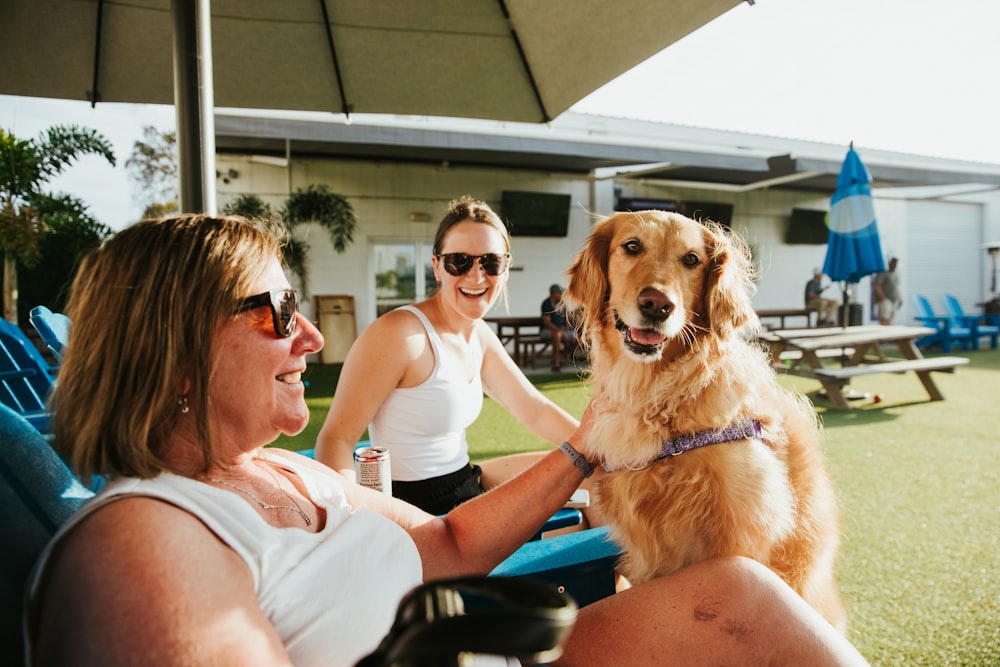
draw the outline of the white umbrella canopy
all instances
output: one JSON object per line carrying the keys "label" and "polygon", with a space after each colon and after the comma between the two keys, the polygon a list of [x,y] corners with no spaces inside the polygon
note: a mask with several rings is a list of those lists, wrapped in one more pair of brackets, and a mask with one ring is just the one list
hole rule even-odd
{"label": "white umbrella canopy", "polygon": [[[210,108],[221,107],[449,116],[532,122],[547,122],[593,91],[743,1],[738,0],[308,0],[5,0],[0,32],[0,93],[93,101],[177,104],[179,135],[186,129],[182,116],[198,96]],[[195,84],[184,73],[183,59],[200,62],[205,69]],[[195,34],[207,24],[206,37],[199,44]],[[186,138],[179,137],[183,154]]]}

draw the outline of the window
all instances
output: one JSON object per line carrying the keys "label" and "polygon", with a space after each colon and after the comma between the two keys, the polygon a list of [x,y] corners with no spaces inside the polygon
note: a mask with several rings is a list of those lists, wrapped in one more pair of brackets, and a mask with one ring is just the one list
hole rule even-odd
{"label": "window", "polygon": [[[375,243],[374,248],[374,274],[376,302],[376,317],[400,306],[414,303],[430,296],[436,289],[431,260],[432,243],[428,242],[401,242],[399,243]],[[417,266],[418,256],[420,260],[420,270]]]}

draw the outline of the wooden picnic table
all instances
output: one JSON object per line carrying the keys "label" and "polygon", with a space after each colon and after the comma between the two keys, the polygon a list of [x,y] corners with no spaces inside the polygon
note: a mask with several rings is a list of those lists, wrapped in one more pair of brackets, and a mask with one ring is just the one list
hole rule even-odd
{"label": "wooden picnic table", "polygon": [[785,329],[785,319],[791,317],[805,317],[805,327],[812,327],[813,323],[812,314],[818,312],[815,310],[811,310],[804,308],[782,308],[778,309],[757,309],[755,312],[761,320],[770,319],[780,319],[779,329]]}
{"label": "wooden picnic table", "polygon": [[[916,344],[917,339],[934,333],[934,329],[917,326],[898,326],[865,325],[857,326],[770,331],[761,334],[759,338],[767,347],[778,371],[815,379],[821,382],[834,408],[845,410],[851,408],[842,390],[852,377],[874,373],[895,372],[915,372],[932,400],[944,400],[930,373],[936,371],[953,372],[957,366],[967,364],[969,359],[958,357],[942,357],[924,358]],[[835,350],[841,351],[844,355],[842,367],[826,367],[821,358]],[[882,354],[880,346],[885,343],[895,344],[904,360],[889,360]],[[780,363],[781,353],[794,350],[801,356],[789,366]]]}
{"label": "wooden picnic table", "polygon": [[513,348],[511,355],[517,365],[522,365],[522,339],[526,336],[539,336],[542,324],[541,315],[532,316],[509,316],[487,317],[483,319],[496,327],[497,336],[505,347],[513,341]]}

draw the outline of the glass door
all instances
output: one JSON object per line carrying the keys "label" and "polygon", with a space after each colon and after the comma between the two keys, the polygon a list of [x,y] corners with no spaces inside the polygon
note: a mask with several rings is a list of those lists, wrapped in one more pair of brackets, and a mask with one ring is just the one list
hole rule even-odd
{"label": "glass door", "polygon": [[425,242],[409,242],[389,243],[379,242],[374,244],[374,273],[376,304],[376,317],[400,306],[417,302],[431,295],[436,289],[431,261],[432,244]]}

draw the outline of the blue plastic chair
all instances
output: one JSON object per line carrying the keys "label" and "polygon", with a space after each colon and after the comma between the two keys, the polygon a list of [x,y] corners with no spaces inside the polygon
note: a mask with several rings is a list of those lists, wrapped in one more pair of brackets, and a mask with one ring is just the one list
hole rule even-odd
{"label": "blue plastic chair", "polygon": [[993,323],[986,323],[983,316],[975,315],[966,315],[958,299],[951,294],[945,293],[943,297],[944,306],[947,313],[963,326],[972,329],[972,349],[978,349],[979,338],[989,337],[991,349],[997,349],[1000,335],[1000,327]]}
{"label": "blue plastic chair", "polygon": [[963,326],[953,317],[949,315],[939,315],[934,312],[929,300],[923,295],[915,294],[913,298],[916,311],[916,318],[922,325],[937,330],[933,334],[917,339],[916,344],[921,349],[935,345],[939,345],[944,353],[950,352],[953,345],[958,343],[964,351],[974,347],[974,340],[972,331],[969,327]]}
{"label": "blue plastic chair", "polygon": [[0,523],[4,546],[0,553],[0,653],[12,664],[23,664],[21,624],[25,586],[33,565],[44,547],[59,527],[93,494],[79,483],[69,468],[51,447],[45,437],[25,419],[6,406],[0,406],[0,504],[4,509]]}
{"label": "blue plastic chair", "polygon": [[64,349],[68,341],[71,320],[65,315],[61,313],[54,313],[45,306],[40,305],[35,307],[30,311],[29,320],[43,342],[57,361],[62,362]]}
{"label": "blue plastic chair", "polygon": [[598,527],[545,539],[528,541],[491,572],[491,576],[517,576],[541,580],[567,593],[582,607],[615,593],[615,567],[622,553],[621,547],[610,539],[608,527]]}
{"label": "blue plastic chair", "polygon": [[54,385],[57,368],[49,364],[31,340],[15,325],[0,318],[0,402],[7,406],[25,418],[40,431],[48,432],[50,417],[47,405],[48,398]]}

